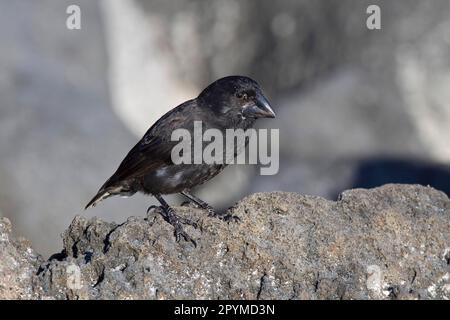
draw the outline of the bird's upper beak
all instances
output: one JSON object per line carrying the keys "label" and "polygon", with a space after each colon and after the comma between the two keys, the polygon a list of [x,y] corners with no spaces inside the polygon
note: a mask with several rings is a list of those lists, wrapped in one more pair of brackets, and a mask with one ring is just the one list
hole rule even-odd
{"label": "bird's upper beak", "polygon": [[275,114],[270,105],[270,104],[266,98],[261,94],[257,94],[256,98],[255,98],[254,102],[250,103],[244,107],[243,114],[243,115],[247,117],[260,118],[275,118]]}

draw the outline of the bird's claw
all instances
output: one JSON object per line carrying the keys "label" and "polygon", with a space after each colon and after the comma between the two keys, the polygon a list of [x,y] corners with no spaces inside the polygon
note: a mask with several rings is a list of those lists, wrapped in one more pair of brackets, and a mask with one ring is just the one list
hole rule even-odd
{"label": "bird's claw", "polygon": [[238,216],[230,214],[226,214],[221,217],[218,218],[221,219],[226,222],[233,222],[238,223],[242,221]]}
{"label": "bird's claw", "polygon": [[208,210],[208,216],[211,217],[217,218],[225,222],[241,222],[241,219],[237,216],[230,214],[225,213],[223,214],[217,213],[213,210],[206,209]]}
{"label": "bird's claw", "polygon": [[196,229],[198,228],[198,223],[186,218],[180,217],[178,215],[178,221],[182,224],[190,225],[191,226]]}
{"label": "bird's claw", "polygon": [[148,215],[150,211],[156,209],[161,210],[161,207],[156,205],[153,205],[149,206],[146,212]]}
{"label": "bird's claw", "polygon": [[183,217],[177,216],[172,208],[170,208],[169,213],[168,215],[161,206],[153,205],[147,209],[147,213],[148,215],[151,210],[158,210],[160,214],[164,217],[164,219],[170,223],[168,220],[169,219],[168,216],[171,215],[175,216],[178,221],[183,224],[189,225],[195,228],[196,230],[198,227],[198,223],[191,220]]}
{"label": "bird's claw", "polygon": [[207,204],[201,207],[208,212],[208,216],[211,217],[217,218],[226,222],[240,222],[241,220],[239,217],[231,214],[223,213],[217,213],[214,209],[214,208]]}
{"label": "bird's claw", "polygon": [[148,211],[153,209],[157,209],[164,219],[164,220],[170,224],[174,227],[174,233],[176,241],[179,242],[183,238],[187,242],[191,242],[196,248],[197,246],[196,242],[183,230],[182,224],[189,225],[196,229],[198,228],[198,223],[186,218],[176,215],[175,211],[170,207],[166,208],[159,206],[151,206]]}
{"label": "bird's claw", "polygon": [[186,206],[191,206],[193,205],[207,211],[208,215],[208,217],[213,217],[218,218],[226,222],[230,222],[231,221],[238,222],[242,220],[238,217],[230,214],[218,213],[214,210],[214,208],[207,203],[197,198],[189,193],[189,191],[185,191],[181,193],[186,196],[190,201],[187,201],[182,204],[183,206],[188,205]]}
{"label": "bird's claw", "polygon": [[198,206],[195,202],[191,201],[183,201],[185,202],[181,203],[181,206],[184,207],[194,208],[198,208]]}
{"label": "bird's claw", "polygon": [[180,223],[179,223],[175,226],[174,227],[174,234],[177,242],[181,242],[180,241],[182,237],[186,242],[190,242],[195,246],[193,247],[197,247],[196,241],[194,240],[185,232]]}
{"label": "bird's claw", "polygon": [[212,207],[208,205],[203,208],[203,209],[207,210],[209,218],[210,217],[215,217],[219,215],[219,214],[216,213],[214,209],[213,207],[212,209]]}

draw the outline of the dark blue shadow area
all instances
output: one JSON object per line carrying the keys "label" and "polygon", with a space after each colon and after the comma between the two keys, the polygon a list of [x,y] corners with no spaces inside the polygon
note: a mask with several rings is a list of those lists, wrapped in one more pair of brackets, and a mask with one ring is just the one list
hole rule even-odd
{"label": "dark blue shadow area", "polygon": [[354,188],[371,188],[380,186],[385,184],[392,183],[429,185],[434,188],[444,192],[450,197],[450,167],[439,164],[427,163],[413,160],[397,159],[370,159],[359,163],[355,171],[355,178],[351,187]]}

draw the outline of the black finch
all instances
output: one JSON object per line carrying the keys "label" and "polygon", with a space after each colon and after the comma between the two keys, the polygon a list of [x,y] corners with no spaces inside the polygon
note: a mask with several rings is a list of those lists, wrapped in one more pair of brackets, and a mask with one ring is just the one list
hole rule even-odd
{"label": "black finch", "polygon": [[212,127],[219,130],[225,135],[225,129],[241,129],[245,130],[252,127],[258,118],[274,118],[275,115],[257,82],[247,77],[241,76],[229,76],[217,80],[204,89],[197,98],[186,101],[168,112],[157,121],[145,134],[142,138],[129,152],[116,171],[103,185],[91,201],[87,204],[86,209],[97,204],[108,197],[116,195],[129,196],[137,192],[152,195],[161,203],[160,212],[164,219],[173,226],[177,242],[182,238],[187,241],[196,242],[182,229],[182,224],[197,225],[189,220],[178,216],[162,197],[162,195],[180,193],[207,211],[210,215],[224,218],[224,216],[215,213],[213,208],[190,192],[192,188],[209,180],[222,171],[226,165],[221,163],[213,164],[173,164],[171,157],[171,150],[179,141],[171,141],[172,132],[177,129],[185,129],[192,133],[194,129],[194,121],[202,121],[203,131]]}

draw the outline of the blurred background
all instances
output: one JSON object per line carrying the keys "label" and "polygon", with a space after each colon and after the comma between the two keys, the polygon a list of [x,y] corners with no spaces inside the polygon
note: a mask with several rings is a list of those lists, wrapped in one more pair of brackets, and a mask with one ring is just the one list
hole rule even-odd
{"label": "blurred background", "polygon": [[[398,0],[394,1],[334,0],[248,0],[244,1],[160,0],[73,1],[57,0],[0,0],[0,214],[11,219],[17,233],[30,239],[37,250],[47,256],[61,248],[61,234],[76,214],[119,222],[131,215],[143,215],[153,199],[139,195],[130,199],[112,198],[86,213],[81,209],[117,167],[125,155],[155,120],[174,106],[197,95],[202,88],[219,77],[234,74],[250,75],[263,86],[278,117],[259,125],[280,129],[280,172],[274,176],[259,176],[256,166],[232,166],[197,191],[198,195],[222,210],[249,193],[275,190],[292,191],[334,199],[345,188],[372,187],[391,182],[428,184],[449,194],[450,190],[450,121],[450,2],[446,0]],[[81,30],[66,29],[67,7],[73,3],[81,7]],[[381,30],[367,30],[367,8],[372,3],[381,7]],[[180,198],[168,197],[173,204],[180,203]]]}

